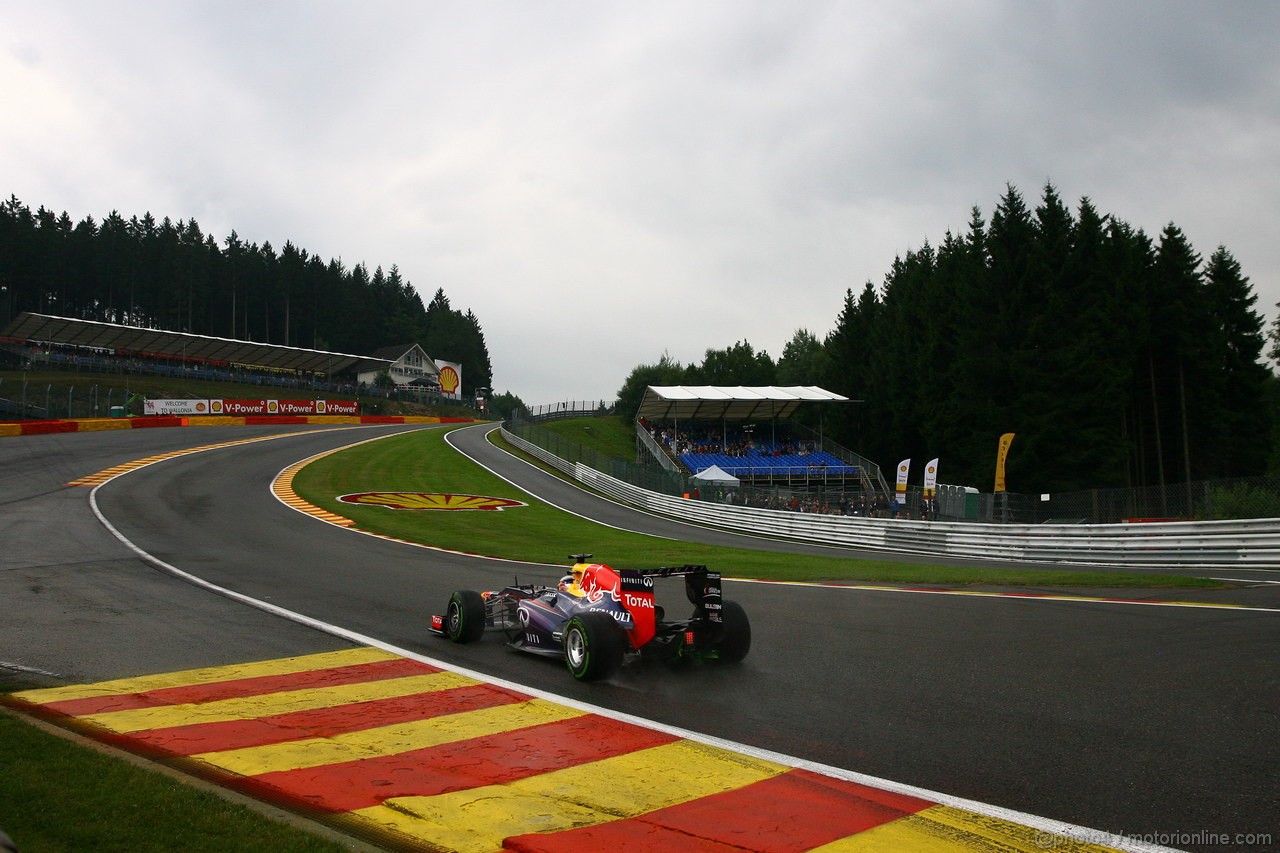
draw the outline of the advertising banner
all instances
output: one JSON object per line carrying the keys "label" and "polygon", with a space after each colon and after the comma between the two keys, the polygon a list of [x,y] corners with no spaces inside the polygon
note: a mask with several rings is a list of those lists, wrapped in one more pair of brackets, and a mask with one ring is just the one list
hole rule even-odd
{"label": "advertising banner", "polygon": [[267,400],[237,399],[215,399],[210,401],[212,405],[212,414],[233,416],[262,415],[268,414]]}
{"label": "advertising banner", "polygon": [[317,401],[313,400],[267,400],[268,414],[279,415],[312,415],[317,413]]}
{"label": "advertising banner", "polygon": [[460,364],[436,360],[436,365],[439,370],[439,378],[442,395],[456,399],[461,399],[461,380],[462,368]]}
{"label": "advertising banner", "polygon": [[350,400],[281,400],[227,399],[214,399],[144,400],[143,415],[177,415],[181,416],[200,415],[233,416],[288,416],[331,415],[355,416],[359,414],[358,402]]}
{"label": "advertising banner", "polygon": [[1002,492],[1006,491],[1005,465],[1010,446],[1015,436],[1015,433],[1002,434],[999,441],[995,477],[994,492]]}
{"label": "advertising banner", "polygon": [[144,401],[143,414],[148,416],[153,415],[210,415],[211,401],[207,399],[184,399],[156,400],[148,399]]}
{"label": "advertising banner", "polygon": [[907,487],[909,469],[911,460],[909,458],[900,462],[897,469],[896,488],[897,501],[902,502],[905,498]]}
{"label": "advertising banner", "polygon": [[937,472],[939,460],[940,459],[936,458],[927,463],[923,486],[924,490],[924,497],[932,500],[935,496],[937,480]]}
{"label": "advertising banner", "polygon": [[316,402],[316,414],[321,414],[351,416],[359,415],[359,408],[356,401],[348,400],[320,400]]}

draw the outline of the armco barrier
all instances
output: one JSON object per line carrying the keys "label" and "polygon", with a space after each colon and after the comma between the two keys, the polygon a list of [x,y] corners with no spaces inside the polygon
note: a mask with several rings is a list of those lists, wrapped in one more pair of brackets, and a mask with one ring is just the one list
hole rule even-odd
{"label": "armco barrier", "polygon": [[1015,525],[890,519],[811,514],[712,503],[646,491],[578,463],[569,463],[503,429],[506,441],[589,487],[616,500],[658,513],[725,529],[824,544],[859,547],[914,555],[1065,564],[1133,567],[1280,568],[1280,519],[1130,524]]}

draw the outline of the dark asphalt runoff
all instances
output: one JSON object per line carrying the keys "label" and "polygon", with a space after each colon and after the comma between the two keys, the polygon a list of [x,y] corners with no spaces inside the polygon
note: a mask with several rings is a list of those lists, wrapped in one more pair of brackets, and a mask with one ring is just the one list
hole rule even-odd
{"label": "dark asphalt runoff", "polygon": [[[1276,792],[1280,787],[1280,588],[1262,585],[1212,593],[1153,596],[1239,603],[1272,610],[1160,607],[727,582],[725,591],[752,617],[753,649],[742,665],[683,669],[633,666],[606,684],[576,685],[559,663],[512,653],[495,640],[462,647],[427,634],[427,622],[455,588],[496,588],[512,580],[554,582],[558,570],[456,555],[378,539],[323,523],[280,504],[268,487],[280,470],[315,453],[411,427],[295,428],[244,427],[129,431],[0,439],[0,598],[8,612],[0,624],[0,677],[35,684],[78,682],[340,648],[343,641],[237,603],[166,574],[113,537],[90,511],[87,488],[62,485],[79,476],[167,450],[290,431],[288,437],[215,449],[162,461],[114,480],[95,492],[101,515],[138,548],[185,572],[278,606],[470,669],[615,710],[832,766],[1130,837],[1262,833],[1280,839]],[[697,530],[599,501],[487,445],[480,426],[452,433],[459,447],[514,482],[560,505],[621,527],[768,549],[785,547],[748,537]],[[659,603],[683,600],[680,590],[659,588]]]}

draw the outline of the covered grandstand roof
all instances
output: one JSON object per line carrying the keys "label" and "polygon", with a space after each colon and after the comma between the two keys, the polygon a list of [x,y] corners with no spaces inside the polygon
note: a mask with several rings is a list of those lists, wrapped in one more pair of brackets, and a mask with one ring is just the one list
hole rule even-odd
{"label": "covered grandstand roof", "polygon": [[652,420],[746,420],[765,417],[788,417],[803,404],[826,402],[850,402],[848,398],[815,386],[762,387],[680,386],[649,386],[644,393],[637,416]]}
{"label": "covered grandstand roof", "polygon": [[331,375],[353,367],[364,370],[392,363],[385,359],[161,330],[23,312],[0,332],[0,336],[30,342],[95,348],[156,356],[197,360],[281,370],[293,370]]}

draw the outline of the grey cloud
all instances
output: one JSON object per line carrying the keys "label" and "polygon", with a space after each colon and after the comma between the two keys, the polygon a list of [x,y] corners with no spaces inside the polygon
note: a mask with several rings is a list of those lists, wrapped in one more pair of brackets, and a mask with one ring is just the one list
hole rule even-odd
{"label": "grey cloud", "polygon": [[972,204],[989,211],[1009,181],[1032,199],[1051,180],[1071,205],[1087,194],[1103,209],[1153,233],[1175,220],[1204,255],[1222,242],[1237,255],[1269,314],[1280,296],[1278,141],[1280,62],[1272,49],[1280,8],[1271,2],[860,2],[540,3],[118,3],[107,7],[53,0],[11,10],[9,31],[0,36],[0,84],[28,118],[0,139],[0,172],[11,177],[3,192],[82,217],[111,211],[197,218],[207,233],[281,245],[287,239],[322,256],[399,268],[429,299],[437,287],[480,317],[490,345],[497,385],[534,402],[612,396],[634,364],[654,361],[665,350],[685,363],[744,338],[775,356],[799,326],[823,336],[835,319],[845,289],[881,279],[895,256],[965,227]]}

